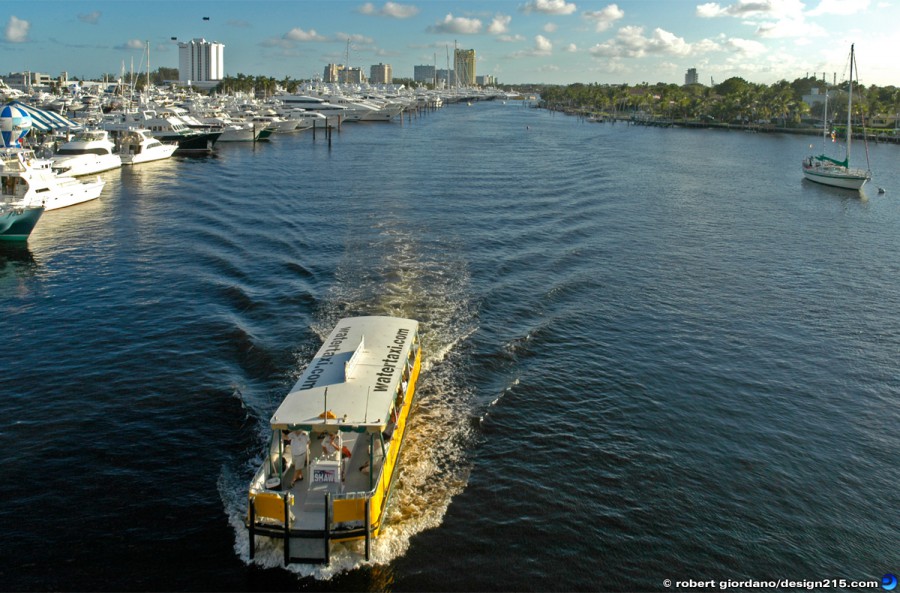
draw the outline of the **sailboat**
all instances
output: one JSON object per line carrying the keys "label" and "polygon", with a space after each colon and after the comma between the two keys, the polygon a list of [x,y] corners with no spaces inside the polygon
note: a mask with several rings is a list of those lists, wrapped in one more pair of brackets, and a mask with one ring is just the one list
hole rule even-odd
{"label": "sailboat", "polygon": [[[871,178],[871,170],[849,167],[852,135],[852,114],[853,76],[855,64],[854,46],[851,44],[850,63],[850,74],[848,84],[848,102],[845,153],[845,157],[843,161],[828,157],[824,153],[816,156],[810,156],[803,160],[802,167],[804,177],[814,182],[840,188],[858,190]],[[823,146],[828,136],[827,131],[827,106],[826,109],[826,119],[823,129]]]}

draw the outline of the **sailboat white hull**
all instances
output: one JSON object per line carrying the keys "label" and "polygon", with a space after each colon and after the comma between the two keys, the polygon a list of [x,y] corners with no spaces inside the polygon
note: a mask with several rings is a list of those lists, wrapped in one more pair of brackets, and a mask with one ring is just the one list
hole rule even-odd
{"label": "sailboat white hull", "polygon": [[868,172],[857,169],[849,169],[838,166],[829,166],[825,165],[819,166],[813,165],[809,166],[804,163],[803,172],[805,178],[811,181],[822,184],[845,189],[859,190],[870,179]]}

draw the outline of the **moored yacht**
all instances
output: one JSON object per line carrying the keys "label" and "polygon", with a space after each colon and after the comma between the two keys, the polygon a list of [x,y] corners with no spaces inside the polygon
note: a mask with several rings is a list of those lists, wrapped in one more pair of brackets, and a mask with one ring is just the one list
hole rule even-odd
{"label": "moored yacht", "polygon": [[217,131],[221,133],[218,142],[251,142],[267,140],[274,130],[264,125],[258,125],[252,122],[236,121],[227,116],[215,115],[185,117],[185,123],[192,129],[200,131],[213,132]]}
{"label": "moored yacht", "polygon": [[149,130],[142,128],[125,128],[112,132],[115,136],[119,155],[123,164],[130,165],[170,158],[178,147],[177,143],[163,143],[152,136]]}
{"label": "moored yacht", "polygon": [[70,140],[61,145],[50,158],[53,162],[52,169],[59,174],[74,176],[93,174],[121,167],[122,162],[120,157],[115,153],[115,144],[110,140],[108,130],[86,130],[77,134]]}
{"label": "moored yacht", "polygon": [[329,102],[322,98],[305,95],[290,94],[276,96],[275,99],[283,104],[284,108],[299,108],[309,111],[320,113],[328,118],[328,123],[334,124],[338,122],[358,121],[362,114],[343,105],[337,105]]}
{"label": "moored yacht", "polygon": [[3,195],[20,205],[31,207],[42,207],[47,211],[70,206],[98,198],[106,182],[99,178],[90,182],[83,182],[69,176],[58,175],[51,169],[52,161],[44,159],[38,159],[33,150],[19,147],[4,149],[0,158],[0,182],[3,186]]}
{"label": "moored yacht", "polygon": [[121,123],[104,126],[109,129],[122,125],[147,128],[154,137],[162,142],[173,142],[177,144],[179,152],[210,152],[221,134],[221,131],[209,132],[204,132],[192,130],[178,117],[168,112],[158,112],[154,110],[147,110],[140,113],[125,113]]}
{"label": "moored yacht", "polygon": [[26,241],[45,210],[42,205],[36,206],[28,205],[23,198],[7,191],[15,192],[15,185],[9,185],[6,177],[0,186],[0,241],[8,242],[15,241]]}

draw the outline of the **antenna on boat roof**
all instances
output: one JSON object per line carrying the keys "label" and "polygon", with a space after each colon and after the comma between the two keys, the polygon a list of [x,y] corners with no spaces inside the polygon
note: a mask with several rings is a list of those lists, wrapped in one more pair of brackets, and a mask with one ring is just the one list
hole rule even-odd
{"label": "antenna on boat roof", "polygon": [[364,423],[368,423],[367,417],[368,405],[371,388],[370,385],[367,389],[366,404],[365,408]]}

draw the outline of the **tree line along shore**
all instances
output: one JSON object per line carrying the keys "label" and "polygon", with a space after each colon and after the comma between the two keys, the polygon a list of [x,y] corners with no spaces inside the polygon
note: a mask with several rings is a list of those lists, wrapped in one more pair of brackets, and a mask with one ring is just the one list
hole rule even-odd
{"label": "tree line along shore", "polygon": [[[735,76],[715,86],[692,84],[679,86],[674,84],[607,85],[578,83],[565,86],[546,86],[536,90],[540,95],[539,107],[578,116],[593,121],[624,121],[642,125],[716,128],[804,134],[822,134],[826,113],[826,91],[828,129],[842,134],[847,122],[847,83],[832,85],[812,77],[766,85],[750,83]],[[879,86],[854,86],[853,107],[854,136],[895,143],[900,142],[900,88]]]}

